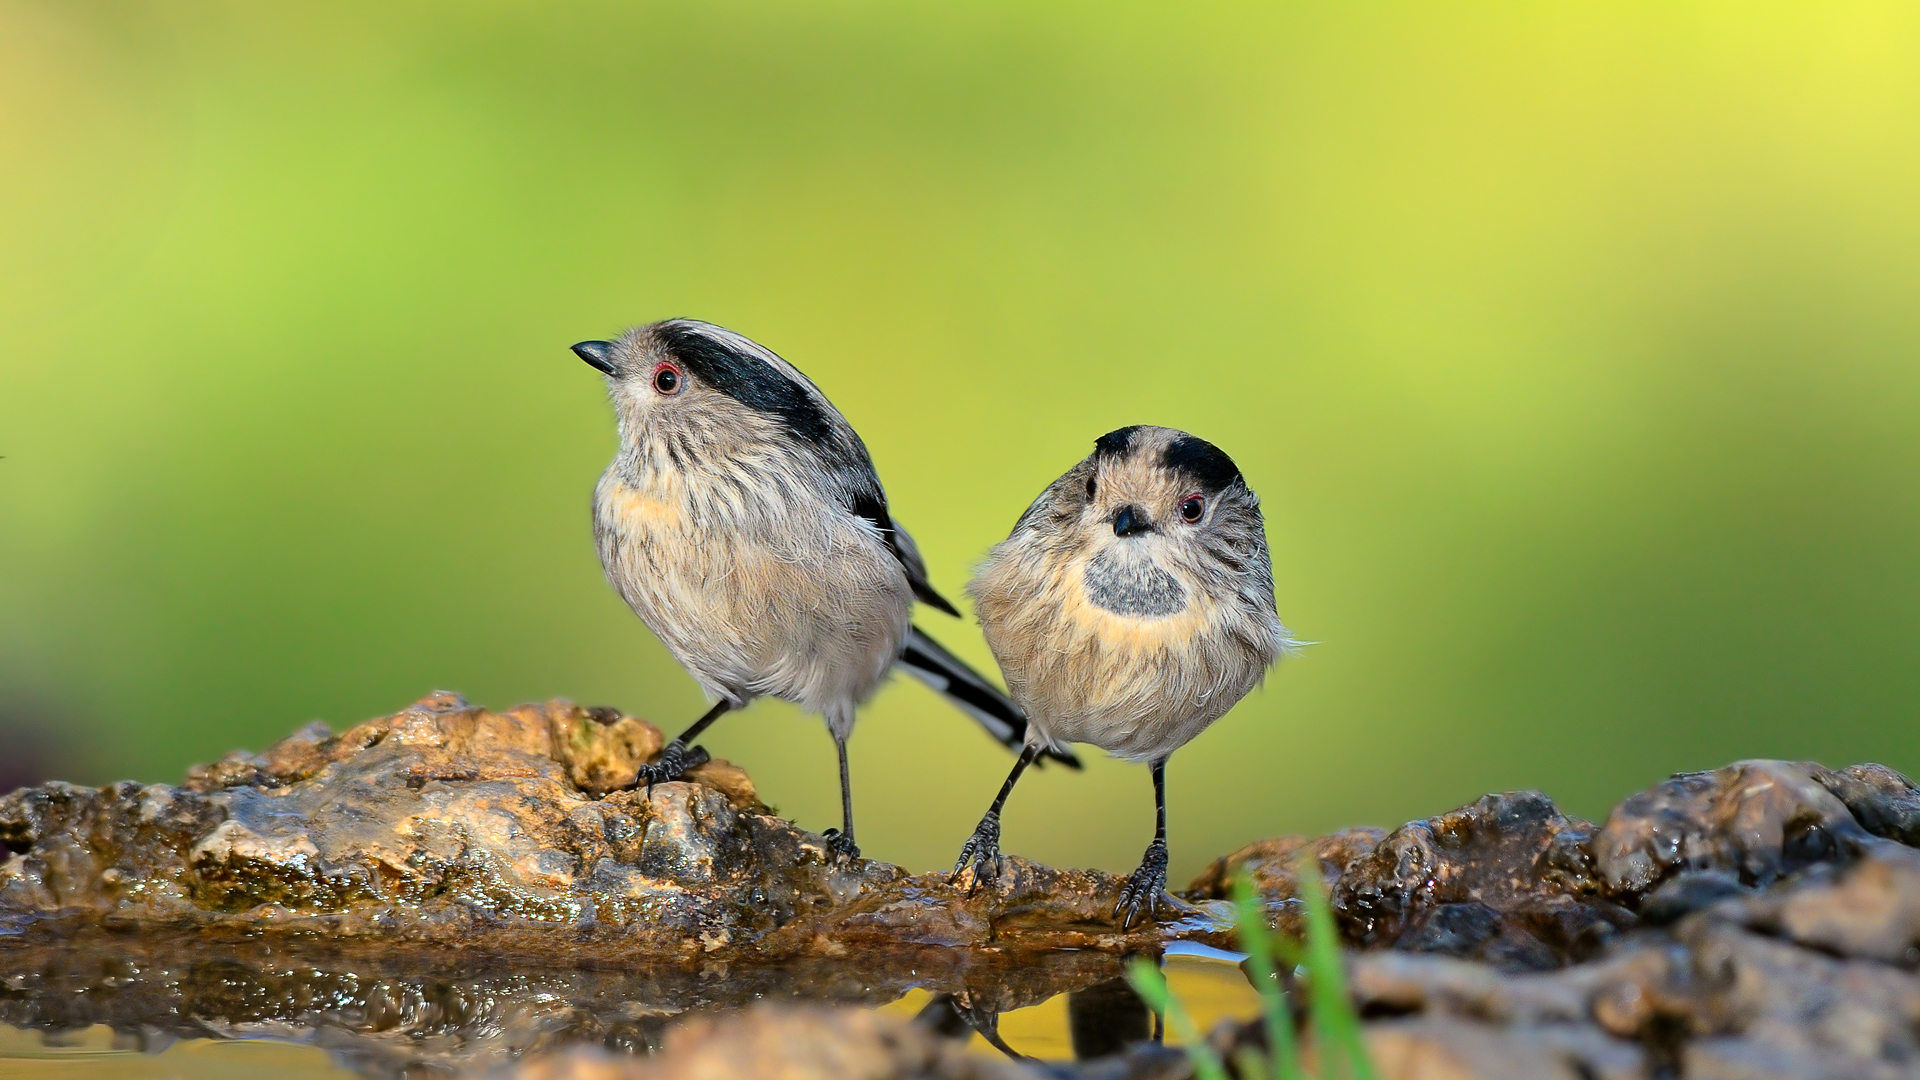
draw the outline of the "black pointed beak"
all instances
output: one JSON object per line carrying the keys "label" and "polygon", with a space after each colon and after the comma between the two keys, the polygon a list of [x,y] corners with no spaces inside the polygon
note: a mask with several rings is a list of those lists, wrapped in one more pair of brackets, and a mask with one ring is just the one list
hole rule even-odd
{"label": "black pointed beak", "polygon": [[1153,531],[1153,525],[1146,512],[1134,505],[1122,506],[1113,519],[1113,528],[1116,535],[1122,537],[1128,537]]}
{"label": "black pointed beak", "polygon": [[611,358],[613,343],[600,340],[590,340],[574,344],[571,348],[573,352],[590,365],[607,375],[615,375],[615,368]]}

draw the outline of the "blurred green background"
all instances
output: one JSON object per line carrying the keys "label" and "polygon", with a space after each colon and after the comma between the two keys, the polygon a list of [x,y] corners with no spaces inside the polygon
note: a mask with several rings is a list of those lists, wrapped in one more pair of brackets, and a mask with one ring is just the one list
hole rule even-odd
{"label": "blurred green background", "polygon": [[[1233,453],[1266,503],[1283,616],[1313,646],[1171,764],[1175,878],[1247,839],[1434,814],[1490,790],[1538,786],[1585,815],[1668,773],[1761,754],[1920,769],[1920,307],[1920,9],[1908,4],[1137,5],[140,3],[0,0],[0,721],[15,776],[154,780],[321,717],[341,728],[444,686],[495,706],[556,695],[619,705],[678,729],[701,709],[697,691],[604,584],[589,540],[588,495],[614,444],[601,384],[565,347],[664,315],[697,315],[748,332],[807,370],[866,436],[894,504],[950,596],[1038,490],[1112,427],[1142,421],[1189,428]],[[1004,774],[1008,757],[919,685],[900,679],[877,697],[852,744],[866,852],[920,868],[948,862]],[[1130,868],[1152,829],[1146,770],[1104,761],[1032,777],[1010,805],[1007,848],[1058,863]],[[782,811],[815,828],[838,821],[831,743],[818,723],[775,701],[719,724],[706,745],[748,767]],[[923,609],[918,619],[962,654],[988,662],[977,628]]]}

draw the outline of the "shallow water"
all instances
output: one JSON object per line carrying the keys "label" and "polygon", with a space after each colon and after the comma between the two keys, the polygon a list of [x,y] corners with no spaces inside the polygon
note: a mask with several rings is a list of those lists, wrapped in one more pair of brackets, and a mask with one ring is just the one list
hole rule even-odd
{"label": "shallow water", "polygon": [[[1060,953],[1008,961],[935,949],[761,968],[724,967],[640,972],[539,966],[519,960],[472,960],[441,954],[361,956],[262,945],[184,948],[105,938],[66,948],[0,949],[0,1080],[127,1077],[217,1080],[273,1074],[278,1080],[451,1076],[491,1070],[527,1055],[582,1044],[641,1054],[655,1052],[670,1021],[684,1013],[730,1009],[768,998],[857,1004],[939,1025],[982,1055],[1010,1051],[1047,1060],[1087,1059],[1151,1036],[1155,1021],[1118,978],[1121,961],[1108,955]],[[1253,1016],[1258,999],[1231,956],[1174,954],[1163,961],[1170,982],[1204,1030],[1223,1019]]]}
{"label": "shallow water", "polygon": [[266,1039],[185,1039],[157,1052],[141,1052],[137,1037],[118,1035],[104,1024],[80,1030],[53,1034],[0,1026],[0,1080],[54,1080],[58,1078],[116,1078],[120,1080],[174,1080],[181,1077],[202,1080],[249,1080],[270,1073],[281,1080],[352,1080],[357,1074],[338,1065],[330,1054],[314,1045]]}

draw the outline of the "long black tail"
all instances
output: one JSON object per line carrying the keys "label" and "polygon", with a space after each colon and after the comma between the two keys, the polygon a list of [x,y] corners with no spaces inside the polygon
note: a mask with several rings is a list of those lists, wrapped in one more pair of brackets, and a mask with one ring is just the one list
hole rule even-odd
{"label": "long black tail", "polygon": [[[912,626],[899,666],[945,696],[975,720],[996,739],[1011,748],[1019,748],[1024,743],[1028,720],[1015,704],[979,674],[918,628]],[[1080,762],[1068,749],[1047,749],[1039,760],[1054,759],[1074,769],[1083,768]]]}

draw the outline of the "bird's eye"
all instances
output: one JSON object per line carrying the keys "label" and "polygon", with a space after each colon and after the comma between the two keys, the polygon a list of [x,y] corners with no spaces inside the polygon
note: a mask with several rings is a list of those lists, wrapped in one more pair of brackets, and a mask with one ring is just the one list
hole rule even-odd
{"label": "bird's eye", "polygon": [[1203,515],[1205,508],[1205,501],[1200,495],[1194,494],[1187,497],[1180,505],[1180,514],[1183,520],[1189,523],[1197,523]]}
{"label": "bird's eye", "polygon": [[683,383],[683,377],[679,369],[671,363],[662,362],[656,366],[652,379],[652,385],[658,393],[664,396],[669,396],[679,393]]}
{"label": "bird's eye", "polygon": [[1089,476],[1086,482],[1085,487],[1086,497],[1090,500],[1094,498],[1097,486],[1095,477]]}

